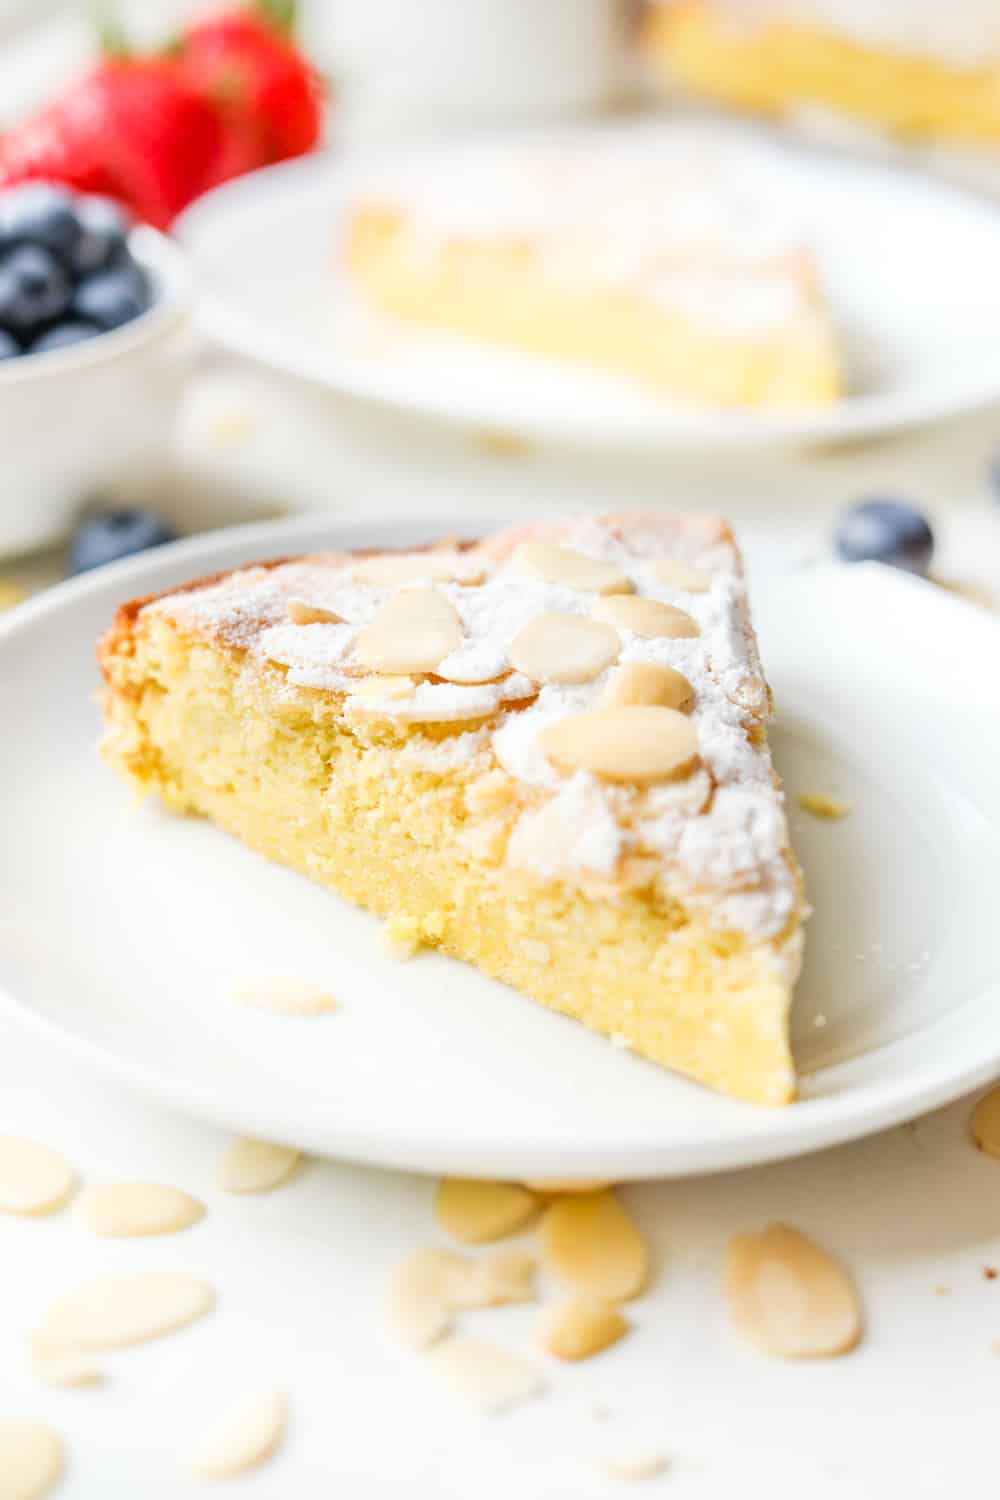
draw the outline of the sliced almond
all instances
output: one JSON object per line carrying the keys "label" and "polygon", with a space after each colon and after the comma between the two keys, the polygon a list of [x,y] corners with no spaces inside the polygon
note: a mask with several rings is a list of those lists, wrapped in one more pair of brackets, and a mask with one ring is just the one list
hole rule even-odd
{"label": "sliced almond", "polygon": [[287,614],[289,619],[293,624],[301,626],[318,623],[340,624],[344,622],[341,616],[331,609],[296,598],[292,598],[287,605]]}
{"label": "sliced almond", "polygon": [[0,1420],[0,1500],[40,1500],[49,1493],[63,1472],[64,1452],[62,1440],[53,1429],[39,1422],[11,1420]]}
{"label": "sliced almond", "polygon": [[628,576],[615,564],[592,558],[568,548],[544,542],[527,542],[518,547],[513,556],[514,565],[524,571],[575,590],[600,594],[626,594],[632,592],[634,585]]}
{"label": "sliced almond", "polygon": [[611,627],[578,615],[555,613],[547,613],[533,619],[518,632],[509,649],[509,658],[514,667],[537,683],[575,684],[590,681],[617,659],[621,644],[617,632]]}
{"label": "sliced almond", "polygon": [[455,1178],[446,1178],[439,1185],[434,1204],[437,1221],[452,1236],[463,1243],[478,1244],[500,1239],[521,1229],[534,1215],[537,1206],[535,1197],[524,1188],[515,1184]]}
{"label": "sliced almond", "polygon": [[417,685],[410,676],[374,674],[358,681],[351,689],[352,696],[369,699],[401,700],[412,696]]}
{"label": "sliced almond", "polygon": [[471,1308],[490,1307],[530,1301],[534,1296],[534,1282],[537,1268],[535,1259],[530,1253],[516,1248],[508,1248],[495,1251],[470,1264],[464,1278],[455,1282],[451,1290],[453,1307]]}
{"label": "sliced almond", "polygon": [[353,566],[350,574],[355,580],[377,587],[392,588],[422,580],[438,582],[480,583],[486,575],[482,564],[468,559],[457,552],[442,551],[407,554],[390,554],[369,558]]}
{"label": "sliced almond", "polygon": [[107,1275],[89,1281],[55,1301],[34,1341],[39,1354],[63,1350],[96,1350],[117,1348],[151,1340],[181,1328],[205,1315],[215,1303],[214,1291],[207,1283],[180,1273],[148,1272],[129,1275]]}
{"label": "sliced almond", "polygon": [[641,1482],[653,1479],[663,1474],[668,1467],[669,1461],[665,1454],[654,1451],[631,1454],[600,1456],[594,1460],[594,1466],[607,1477],[627,1482]]}
{"label": "sliced almond", "polygon": [[255,1468],[274,1454],[283,1438],[287,1423],[287,1399],[282,1392],[264,1390],[236,1403],[206,1435],[191,1465],[196,1473],[206,1478],[228,1478]]}
{"label": "sliced almond", "polygon": [[776,1223],[760,1233],[734,1235],[729,1244],[723,1281],[732,1321],[763,1353],[784,1358],[828,1357],[845,1353],[856,1345],[861,1335],[861,1312],[854,1286],[844,1269],[820,1247],[793,1228]]}
{"label": "sliced almond", "polygon": [[977,1147],[989,1155],[1000,1158],[1000,1087],[996,1087],[979,1099],[972,1114],[970,1125],[972,1135]]}
{"label": "sliced almond", "polygon": [[571,1180],[553,1179],[527,1182],[525,1186],[532,1192],[542,1197],[549,1198],[567,1195],[594,1194],[608,1189],[612,1184],[598,1180]]}
{"label": "sliced almond", "polygon": [[700,629],[696,622],[687,612],[656,600],[639,597],[612,597],[597,600],[593,608],[598,618],[647,639],[670,639],[693,638],[700,634]]}
{"label": "sliced almond", "polygon": [[104,1372],[96,1362],[85,1355],[73,1353],[46,1353],[43,1346],[36,1353],[33,1364],[34,1372],[43,1383],[52,1387],[69,1389],[100,1385],[105,1381]]}
{"label": "sliced almond", "polygon": [[696,693],[687,676],[666,665],[644,662],[629,662],[620,666],[611,677],[603,699],[605,706],[647,705],[668,707],[680,712],[688,712],[694,705]]}
{"label": "sliced almond", "polygon": [[454,607],[444,594],[434,588],[409,588],[389,598],[368,626],[360,632],[355,647],[355,655],[360,664],[380,673],[399,674],[434,671],[444,658],[461,645],[464,637],[461,621]]}
{"label": "sliced almond", "polygon": [[577,1295],[557,1304],[548,1310],[542,1325],[541,1339],[542,1347],[550,1354],[562,1360],[574,1361],[588,1358],[615,1343],[628,1332],[629,1325],[616,1304],[592,1297]]}
{"label": "sliced almond", "polygon": [[461,1300],[462,1290],[469,1278],[471,1263],[460,1253],[444,1249],[422,1248],[413,1252],[397,1265],[391,1278],[387,1309],[387,1318],[391,1334],[406,1347],[422,1349],[437,1341],[450,1328],[452,1307],[465,1305]]}
{"label": "sliced almond", "polygon": [[219,1184],[225,1191],[238,1194],[258,1193],[271,1191],[289,1180],[302,1160],[302,1153],[295,1148],[251,1138],[234,1138],[225,1149],[220,1164],[218,1178]]}
{"label": "sliced almond", "polygon": [[92,1186],[82,1189],[75,1206],[75,1215],[81,1223],[95,1234],[106,1237],[127,1237],[166,1234],[180,1232],[197,1222],[204,1215],[204,1206],[190,1194],[168,1185],[147,1183],[113,1183]]}
{"label": "sliced almond", "polygon": [[431,1358],[447,1382],[461,1397],[485,1413],[497,1413],[523,1403],[541,1393],[545,1380],[533,1364],[501,1348],[485,1342],[452,1338],[432,1353]]}
{"label": "sliced almond", "polygon": [[630,1299],[642,1290],[648,1273],[648,1253],[642,1236],[613,1193],[605,1191],[593,1195],[560,1198],[547,1209],[542,1221],[541,1234],[544,1260],[551,1272],[581,1294],[613,1303]]}
{"label": "sliced almond", "polygon": [[673,709],[659,706],[625,706],[590,710],[568,716],[546,726],[539,735],[540,747],[547,758],[561,770],[569,772],[583,769],[611,782],[643,784],[678,778],[692,771],[698,762],[697,734],[687,717]]}
{"label": "sliced almond", "polygon": [[822,793],[805,791],[798,794],[797,800],[800,807],[809,814],[822,820],[839,820],[847,816],[851,810],[850,803]]}
{"label": "sliced almond", "polygon": [[692,593],[704,593],[711,587],[712,575],[673,557],[655,560],[651,567],[651,572],[658,580],[672,587]]}
{"label": "sliced almond", "polygon": [[24,1215],[37,1215],[53,1212],[64,1204],[74,1184],[74,1173],[68,1162],[59,1153],[37,1142],[15,1136],[0,1136],[0,1212]]}
{"label": "sliced almond", "polygon": [[232,989],[232,998],[236,1003],[250,1008],[266,1010],[287,1016],[312,1016],[337,1010],[337,1002],[329,990],[313,981],[287,976],[257,976],[237,982]]}

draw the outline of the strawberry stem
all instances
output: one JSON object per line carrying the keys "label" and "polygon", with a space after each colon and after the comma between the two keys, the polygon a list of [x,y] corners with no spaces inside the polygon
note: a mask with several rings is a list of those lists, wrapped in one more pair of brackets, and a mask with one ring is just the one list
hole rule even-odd
{"label": "strawberry stem", "polygon": [[113,0],[95,0],[93,11],[100,50],[104,56],[121,59],[127,59],[132,53],[131,42],[123,25]]}
{"label": "strawberry stem", "polygon": [[297,0],[254,0],[252,8],[261,20],[272,29],[282,34],[291,35],[295,31],[297,19]]}

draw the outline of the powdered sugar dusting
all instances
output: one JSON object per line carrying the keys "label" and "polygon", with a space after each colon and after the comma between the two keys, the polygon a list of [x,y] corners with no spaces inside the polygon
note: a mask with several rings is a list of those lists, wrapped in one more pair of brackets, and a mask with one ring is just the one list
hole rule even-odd
{"label": "powdered sugar dusting", "polygon": [[[171,596],[146,607],[168,613],[183,628],[206,631],[246,653],[249,662],[283,673],[286,687],[335,694],[330,706],[355,723],[371,715],[414,727],[400,752],[408,764],[473,776],[500,766],[519,789],[510,814],[505,859],[545,880],[614,880],[628,858],[655,862],[662,888],[722,928],[736,928],[757,939],[786,929],[800,901],[788,849],[783,797],[775,787],[769,749],[748,737],[754,722],[767,716],[768,698],[747,616],[746,593],[737,555],[723,526],[710,518],[651,516],[587,518],[503,533],[468,552],[482,583],[422,580],[446,595],[460,616],[465,640],[431,673],[415,679],[413,693],[399,699],[357,695],[358,679],[369,675],[354,657],[357,635],[398,587],[370,584],[352,576],[353,558],[334,554],[244,570],[203,588]],[[546,725],[599,703],[614,666],[581,686],[538,685],[511,668],[507,651],[519,629],[543,612],[591,615],[595,596],[519,571],[517,543],[540,536],[614,565],[631,578],[636,594],[681,607],[696,620],[700,633],[692,639],[644,639],[622,628],[619,660],[661,663],[684,673],[695,689],[694,720],[702,766],[686,779],[647,788],[610,786],[582,771],[567,778],[545,758],[538,739]],[[710,576],[706,591],[693,594],[658,578],[653,565],[664,557],[677,558]],[[286,608],[292,596],[334,611],[344,623],[293,624]],[[421,723],[470,727],[442,738],[420,734]]]}

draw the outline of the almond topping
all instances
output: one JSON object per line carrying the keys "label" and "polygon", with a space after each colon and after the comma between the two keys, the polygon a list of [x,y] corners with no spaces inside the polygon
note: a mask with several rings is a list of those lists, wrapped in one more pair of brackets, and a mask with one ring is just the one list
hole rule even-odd
{"label": "almond topping", "polygon": [[480,583],[486,574],[482,565],[468,560],[456,552],[443,551],[406,554],[389,554],[367,559],[355,565],[351,570],[351,575],[355,580],[377,587],[391,588],[422,580],[437,582],[456,582],[474,584]]}
{"label": "almond topping", "polygon": [[590,681],[617,659],[621,639],[612,627],[578,615],[547,613],[533,619],[518,632],[509,649],[509,657],[514,667],[536,682],[545,683],[574,684]]}
{"label": "almond topping", "polygon": [[129,1275],[106,1275],[87,1282],[55,1301],[35,1339],[35,1347],[40,1356],[59,1350],[94,1350],[118,1348],[154,1339],[181,1328],[207,1314],[215,1301],[213,1289],[203,1281],[180,1273],[148,1272]]}
{"label": "almond topping", "polygon": [[193,1462],[194,1472],[208,1478],[229,1478],[254,1468],[273,1455],[282,1440],[287,1422],[287,1400],[282,1392],[265,1391],[239,1401],[218,1423],[205,1439]]}
{"label": "almond topping", "polygon": [[586,556],[571,549],[543,542],[527,542],[518,547],[513,556],[514,564],[522,570],[575,590],[600,594],[624,594],[633,592],[633,583],[616,565]]}
{"label": "almond topping", "polygon": [[352,697],[368,699],[400,700],[413,696],[416,685],[411,677],[399,675],[383,675],[375,674],[359,680],[351,689]]}
{"label": "almond topping", "polygon": [[976,1145],[987,1154],[1000,1158],[1000,1087],[996,1087],[980,1098],[976,1105],[971,1118],[971,1131]]}
{"label": "almond topping", "polygon": [[662,558],[652,564],[651,571],[654,577],[672,587],[692,593],[704,593],[710,588],[712,580],[711,575],[674,558]]}
{"label": "almond topping", "polygon": [[627,1333],[629,1324],[615,1304],[592,1297],[575,1296],[550,1308],[543,1322],[541,1340],[543,1348],[552,1355],[560,1359],[573,1361],[588,1358],[615,1343]]}
{"label": "almond topping", "polygon": [[547,725],[538,736],[542,751],[561,771],[587,770],[607,781],[642,784],[677,778],[690,772],[698,762],[698,743],[694,728],[684,715],[671,708],[641,705],[602,708],[571,715]]}
{"label": "almond topping", "polygon": [[48,1214],[62,1206],[73,1187],[74,1173],[67,1161],[57,1152],[39,1143],[19,1137],[0,1136],[0,1212],[27,1215]]}
{"label": "almond topping", "polygon": [[228,1144],[221,1160],[218,1177],[220,1187],[229,1192],[239,1194],[267,1192],[283,1184],[292,1176],[302,1159],[302,1153],[294,1148],[251,1138],[236,1138]]}
{"label": "almond topping", "polygon": [[287,613],[290,620],[293,624],[302,626],[318,623],[340,624],[344,622],[341,616],[331,609],[310,603],[300,599],[294,598],[288,601]]}
{"label": "almond topping", "polygon": [[394,595],[383,605],[370,624],[359,633],[354,653],[360,664],[380,673],[399,674],[434,671],[444,658],[461,645],[464,637],[461,621],[451,602],[438,590],[431,588],[410,588]]}
{"label": "almond topping", "polygon": [[855,1289],[843,1268],[821,1248],[793,1228],[775,1223],[761,1233],[734,1235],[729,1244],[723,1282],[732,1320],[763,1353],[784,1358],[824,1357],[842,1354],[855,1347],[861,1335],[861,1313]]}
{"label": "almond topping", "polygon": [[800,807],[809,814],[822,820],[835,821],[846,817],[851,809],[850,803],[830,796],[824,793],[806,791],[798,794],[797,800]]}
{"label": "almond topping", "polygon": [[184,1191],[167,1185],[138,1183],[115,1183],[89,1186],[81,1192],[75,1206],[75,1215],[83,1225],[97,1235],[105,1237],[129,1237],[175,1233],[188,1228],[204,1215],[204,1207],[199,1201]]}
{"label": "almond topping", "polygon": [[531,1363],[496,1346],[480,1341],[451,1339],[430,1356],[447,1381],[458,1394],[485,1413],[497,1413],[523,1403],[539,1394],[544,1389],[544,1378]]}
{"label": "almond topping", "polygon": [[628,662],[619,667],[610,679],[603,701],[606,706],[646,705],[667,707],[686,713],[694,706],[695,690],[687,677],[669,666],[645,662]]}
{"label": "almond topping", "polygon": [[612,597],[599,599],[594,606],[594,612],[599,618],[646,639],[670,639],[693,638],[701,633],[695,620],[683,610],[656,600],[637,597]]}
{"label": "almond topping", "polygon": [[592,1195],[560,1198],[548,1208],[543,1218],[541,1230],[544,1260],[551,1271],[581,1294],[609,1302],[625,1301],[642,1291],[647,1275],[648,1257],[644,1239],[615,1196],[609,1190]]}
{"label": "almond topping", "polygon": [[49,1427],[39,1422],[4,1420],[0,1423],[0,1495],[5,1500],[40,1500],[49,1493],[63,1471],[63,1440]]}
{"label": "almond topping", "polygon": [[442,1228],[462,1243],[477,1244],[500,1239],[521,1229],[535,1213],[537,1204],[532,1194],[519,1185],[470,1179],[446,1178],[439,1185],[435,1201],[435,1215]]}

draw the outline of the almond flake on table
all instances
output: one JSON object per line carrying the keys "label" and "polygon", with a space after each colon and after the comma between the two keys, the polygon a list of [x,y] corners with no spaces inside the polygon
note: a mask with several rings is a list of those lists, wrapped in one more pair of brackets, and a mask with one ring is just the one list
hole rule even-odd
{"label": "almond flake on table", "polygon": [[470,1244],[480,1244],[506,1237],[524,1227],[537,1211],[537,1200],[527,1189],[517,1184],[458,1178],[446,1178],[440,1182],[435,1199],[434,1209],[438,1224],[457,1240]]}
{"label": "almond flake on table", "polygon": [[232,988],[232,998],[238,1004],[248,1008],[264,1010],[283,1015],[305,1017],[334,1012],[339,1005],[328,989],[314,982],[293,977],[261,976],[238,981]]}
{"label": "almond flake on table", "polygon": [[302,1153],[295,1148],[246,1137],[236,1137],[228,1144],[221,1159],[218,1176],[219,1186],[229,1193],[244,1194],[268,1192],[287,1182],[293,1175],[303,1158]]}
{"label": "almond flake on table", "polygon": [[222,1479],[236,1476],[260,1465],[274,1455],[282,1441],[287,1425],[288,1408],[286,1395],[279,1391],[264,1391],[241,1399],[213,1426],[196,1452],[192,1465],[195,1472],[203,1477]]}
{"label": "almond flake on table", "polygon": [[541,1333],[541,1346],[550,1354],[565,1361],[576,1361],[589,1358],[614,1344],[628,1332],[630,1326],[617,1305],[591,1296],[575,1295],[549,1308],[544,1316]]}
{"label": "almond flake on table", "polygon": [[152,1340],[180,1329],[208,1313],[215,1303],[215,1292],[209,1284],[183,1273],[147,1272],[128,1275],[105,1275],[86,1282],[57,1299],[50,1307],[44,1322],[33,1338],[36,1357],[43,1358],[58,1351],[115,1349]]}
{"label": "almond flake on table", "polygon": [[183,1190],[164,1184],[130,1182],[92,1185],[83,1189],[75,1205],[75,1217],[88,1229],[101,1237],[124,1237],[149,1236],[182,1232],[203,1217],[204,1205]]}
{"label": "almond flake on table", "polygon": [[636,1297],[645,1285],[648,1272],[648,1252],[640,1232],[612,1192],[603,1191],[594,1194],[559,1198],[546,1211],[542,1220],[541,1233],[544,1263],[552,1273],[581,1293],[613,1303]]}
{"label": "almond flake on table", "polygon": [[57,1388],[71,1389],[104,1384],[106,1377],[100,1366],[86,1355],[82,1354],[60,1352],[46,1353],[43,1345],[34,1356],[33,1371],[44,1384]]}
{"label": "almond flake on table", "polygon": [[0,1212],[24,1215],[39,1215],[53,1212],[63,1206],[72,1190],[75,1179],[72,1167],[59,1153],[38,1142],[14,1136],[0,1136]]}
{"label": "almond flake on table", "polygon": [[464,1399],[484,1413],[492,1414],[511,1409],[541,1394],[545,1386],[544,1378],[532,1363],[497,1346],[478,1340],[451,1338],[431,1353],[430,1357],[451,1387]]}
{"label": "almond flake on table", "polygon": [[434,1248],[422,1248],[408,1254],[394,1269],[390,1282],[387,1315],[390,1331],[397,1341],[408,1347],[422,1349],[437,1341],[451,1327],[451,1312],[455,1304],[456,1289],[468,1278],[471,1263],[458,1252]]}
{"label": "almond flake on table", "polygon": [[61,1476],[64,1466],[64,1450],[62,1440],[53,1429],[39,1422],[0,1419],[0,1500],[43,1500]]}
{"label": "almond flake on table", "polygon": [[734,1235],[729,1244],[723,1281],[732,1321],[763,1353],[782,1358],[821,1358],[844,1354],[855,1347],[862,1333],[862,1315],[856,1291],[846,1271],[828,1253],[794,1228],[774,1223],[762,1232]]}
{"label": "almond flake on table", "polygon": [[980,1098],[976,1104],[971,1117],[970,1127],[973,1138],[980,1150],[993,1157],[1000,1158],[1000,1086],[994,1088]]}
{"label": "almond flake on table", "polygon": [[594,1467],[608,1477],[626,1482],[642,1482],[659,1477],[668,1469],[669,1461],[665,1454],[655,1451],[639,1452],[632,1455],[613,1455],[601,1456],[594,1459]]}

